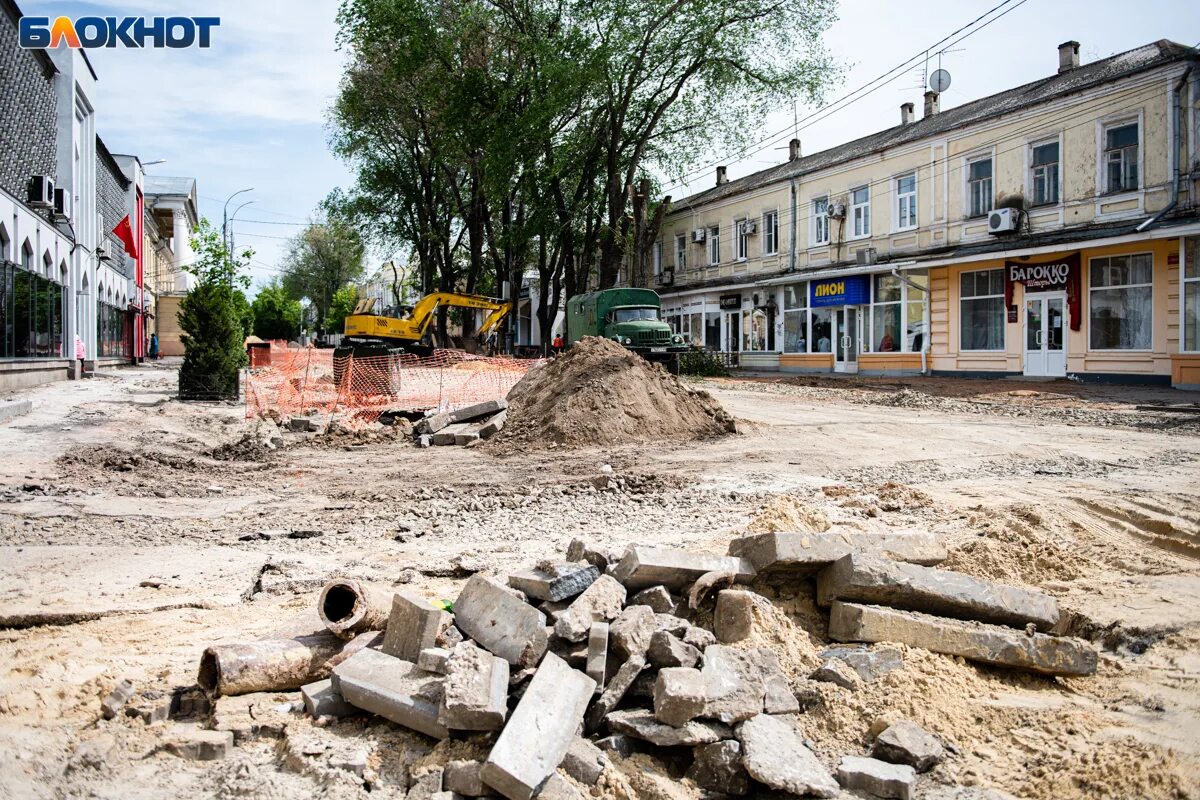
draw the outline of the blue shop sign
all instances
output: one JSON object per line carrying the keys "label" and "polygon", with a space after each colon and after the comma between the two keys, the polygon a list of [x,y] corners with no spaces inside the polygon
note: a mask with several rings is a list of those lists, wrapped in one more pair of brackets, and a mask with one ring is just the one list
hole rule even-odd
{"label": "blue shop sign", "polygon": [[853,275],[819,281],[810,281],[810,307],[820,307],[850,305],[862,305],[870,303],[869,288],[869,275]]}

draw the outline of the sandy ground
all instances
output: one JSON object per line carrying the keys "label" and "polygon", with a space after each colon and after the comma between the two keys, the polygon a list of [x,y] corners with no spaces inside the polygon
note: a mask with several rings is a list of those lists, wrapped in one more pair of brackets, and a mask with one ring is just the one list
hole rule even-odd
{"label": "sandy ground", "polygon": [[[988,787],[1019,797],[1196,797],[1200,771],[1200,415],[1134,410],[1134,405],[1196,403],[1197,396],[1165,390],[955,381],[712,380],[703,383],[740,422],[741,435],[700,443],[503,454],[491,447],[418,449],[388,437],[324,441],[291,434],[288,447],[266,456],[238,443],[253,427],[235,404],[183,404],[171,399],[176,373],[163,364],[33,390],[34,413],[0,426],[0,736],[0,797],[220,797],[363,796],[364,780],[335,766],[342,750],[368,748],[372,794],[395,796],[405,765],[439,760],[470,742],[438,746],[377,721],[357,720],[319,730],[294,709],[298,692],[221,699],[212,723],[240,731],[237,751],[221,763],[183,761],[161,747],[189,723],[99,719],[100,699],[123,677],[152,693],[192,684],[204,646],[316,629],[315,592],[329,576],[353,575],[453,599],[464,577],[479,569],[500,574],[562,551],[577,535],[617,550],[634,541],[719,551],[778,495],[787,494],[849,530],[931,529],[952,549],[949,567],[1000,581],[1041,587],[1068,609],[1068,629],[1103,647],[1100,672],[1087,679],[1051,680],[983,668],[921,651],[907,650],[905,668],[858,693],[806,681],[808,662],[822,643],[824,621],[805,585],[769,591],[781,612],[778,644],[796,682],[811,694],[805,732],[828,767],[863,749],[872,723],[907,715],[951,744],[951,759],[922,779],[923,792],[945,785]],[[669,766],[638,757],[621,764],[621,791],[631,796],[699,797]],[[605,463],[612,466],[615,484],[598,490]]]}

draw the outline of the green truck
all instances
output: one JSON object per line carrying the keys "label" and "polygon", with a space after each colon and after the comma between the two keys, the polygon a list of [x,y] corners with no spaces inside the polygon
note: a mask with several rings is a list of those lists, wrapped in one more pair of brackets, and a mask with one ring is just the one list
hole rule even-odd
{"label": "green truck", "polygon": [[648,360],[662,363],[672,374],[678,374],[680,354],[688,351],[689,347],[681,335],[673,333],[668,325],[661,318],[661,300],[654,290],[636,288],[617,288],[590,292],[569,298],[567,307],[565,341],[568,347],[586,336],[598,336],[612,339]]}

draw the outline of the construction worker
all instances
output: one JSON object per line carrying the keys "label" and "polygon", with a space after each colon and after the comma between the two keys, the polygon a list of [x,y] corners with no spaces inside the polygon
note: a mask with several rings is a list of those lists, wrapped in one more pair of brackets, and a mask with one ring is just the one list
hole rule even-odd
{"label": "construction worker", "polygon": [[561,354],[564,346],[564,342],[561,333],[558,333],[553,340],[552,345],[555,355]]}

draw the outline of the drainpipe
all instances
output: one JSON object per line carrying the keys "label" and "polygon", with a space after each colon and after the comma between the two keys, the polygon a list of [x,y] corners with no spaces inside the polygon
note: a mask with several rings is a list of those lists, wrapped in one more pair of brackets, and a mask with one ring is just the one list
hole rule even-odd
{"label": "drainpipe", "polygon": [[921,372],[923,376],[929,376],[927,357],[929,345],[930,333],[928,321],[930,316],[929,307],[930,292],[928,286],[921,286],[900,273],[898,269],[893,268],[890,274],[908,286],[923,292],[923,316],[927,326],[922,339],[921,362]]}
{"label": "drainpipe", "polygon": [[1181,105],[1182,89],[1191,73],[1191,67],[1188,67],[1174,87],[1172,94],[1173,102],[1174,124],[1172,147],[1172,155],[1175,163],[1172,179],[1172,188],[1169,202],[1166,206],[1138,226],[1135,231],[1140,233],[1149,229],[1168,213],[1176,207],[1178,197],[1181,172],[1179,150],[1181,142]]}
{"label": "drainpipe", "polygon": [[797,236],[798,218],[797,214],[798,190],[796,179],[792,178],[790,182],[791,198],[791,226],[789,267],[790,271],[794,272],[796,267],[796,256]]}

